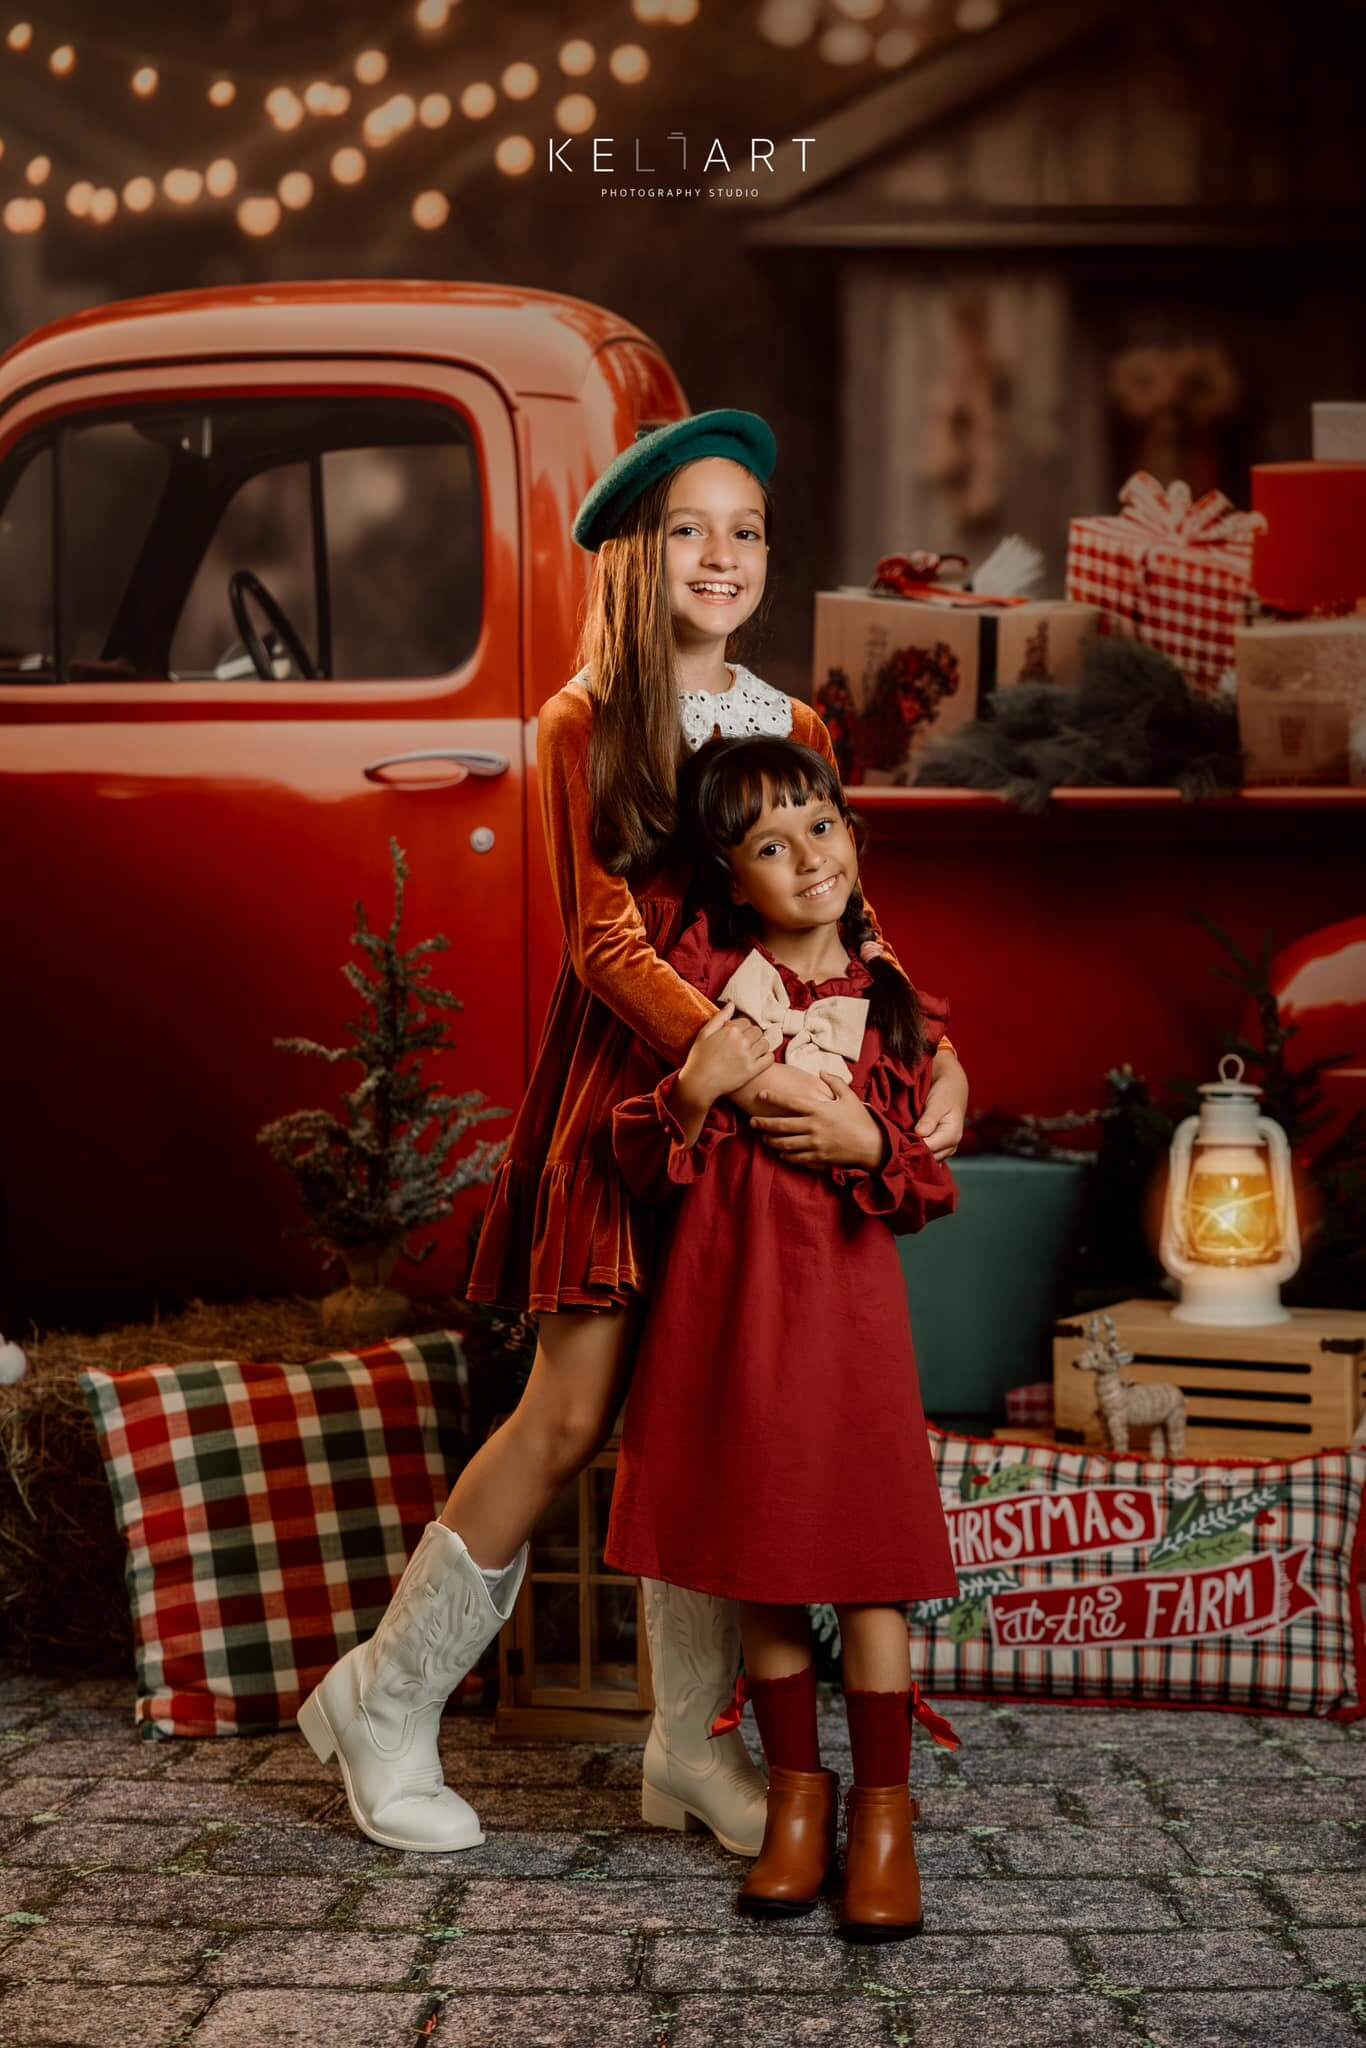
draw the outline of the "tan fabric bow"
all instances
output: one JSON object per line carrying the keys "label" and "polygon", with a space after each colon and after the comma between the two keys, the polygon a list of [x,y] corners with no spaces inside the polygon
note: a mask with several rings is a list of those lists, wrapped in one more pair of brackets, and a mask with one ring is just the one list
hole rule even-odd
{"label": "tan fabric bow", "polygon": [[769,1048],[775,1051],[785,1037],[791,1039],[785,1054],[785,1064],[815,1073],[833,1073],[848,1082],[853,1076],[848,1061],[858,1059],[870,1005],[866,998],[832,996],[818,999],[805,1009],[790,1008],[780,972],[756,949],[738,966],[721,991],[718,1002],[733,1001],[737,1010],[760,1025]]}

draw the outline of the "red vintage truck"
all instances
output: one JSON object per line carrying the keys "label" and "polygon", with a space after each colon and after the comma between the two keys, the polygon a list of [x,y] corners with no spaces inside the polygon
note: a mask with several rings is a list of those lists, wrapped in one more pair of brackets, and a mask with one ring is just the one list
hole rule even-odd
{"label": "red vintage truck", "polygon": [[[294,1191],[254,1134],[289,1109],[331,1101],[353,1077],[276,1049],[292,1034],[336,1045],[356,1000],[342,978],[357,898],[387,923],[392,834],[411,862],[405,935],[449,934],[436,975],[466,1003],[436,1082],[518,1103],[561,950],[534,789],[536,711],[569,675],[589,560],[569,539],[583,490],[642,423],[688,411],[678,378],[648,336],[608,311],[565,296],[489,284],[369,282],[239,287],[112,304],[37,332],[0,359],[0,892],[5,941],[4,1089],[0,1099],[0,1329],[21,1333],[27,1313],[320,1286],[317,1255],[284,1231],[301,1219]],[[982,793],[913,789],[859,794],[875,828],[868,892],[917,976],[950,999],[977,1106],[1054,1113],[1102,1101],[1106,1069],[1130,1060],[1159,1084],[1208,1078],[1220,1030],[1239,1021],[1198,908],[1255,951],[1263,929],[1283,944],[1360,913],[1366,897],[1366,791],[1264,790],[1193,806],[1171,790],[1066,790],[1038,817]],[[424,1285],[457,1283],[477,1193],[442,1227]],[[1340,949],[1337,979],[1359,977],[1358,951]],[[1306,1000],[1338,1004],[1318,974]]]}

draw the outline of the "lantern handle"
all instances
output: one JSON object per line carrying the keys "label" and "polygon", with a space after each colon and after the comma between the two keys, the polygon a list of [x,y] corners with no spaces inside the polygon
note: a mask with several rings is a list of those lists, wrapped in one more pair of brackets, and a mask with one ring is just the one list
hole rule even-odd
{"label": "lantern handle", "polygon": [[[1219,1078],[1226,1082],[1241,1082],[1245,1069],[1245,1062],[1237,1053],[1227,1052],[1221,1056],[1218,1064]],[[1236,1069],[1236,1072],[1225,1073],[1225,1067],[1230,1061]]]}

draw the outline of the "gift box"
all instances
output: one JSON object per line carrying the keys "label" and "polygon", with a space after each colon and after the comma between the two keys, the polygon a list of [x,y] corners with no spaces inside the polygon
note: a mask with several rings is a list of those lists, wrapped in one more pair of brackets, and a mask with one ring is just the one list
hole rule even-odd
{"label": "gift box", "polygon": [[1245,753],[1244,777],[1248,784],[1366,784],[1366,764],[1351,743],[1366,723],[1366,620],[1307,619],[1250,626],[1236,635],[1239,738]]}
{"label": "gift box", "polygon": [[1366,461],[1300,461],[1253,466],[1252,502],[1266,522],[1254,545],[1253,583],[1262,602],[1280,612],[1298,614],[1344,614],[1366,599]]}
{"label": "gift box", "polygon": [[1099,623],[1096,607],[1057,600],[974,600],[960,591],[922,600],[876,594],[862,588],[816,594],[813,702],[830,731],[844,782],[905,787],[914,781],[917,760],[930,739],[954,732],[977,716],[982,698],[998,687],[1031,680],[1073,685],[1079,680],[1086,644]]}
{"label": "gift box", "polygon": [[1122,514],[1081,517],[1070,521],[1067,578],[1068,598],[1101,606],[1113,629],[1130,633],[1164,652],[1183,672],[1192,688],[1213,691],[1234,660],[1234,634],[1247,618],[1252,586],[1252,544],[1263,523],[1258,513],[1237,512],[1222,493],[1211,491],[1193,502],[1188,485],[1178,481],[1165,488],[1144,471],[1130,478],[1121,491]]}
{"label": "gift box", "polygon": [[1030,1383],[1008,1389],[1005,1395],[1005,1410],[1007,1422],[1014,1427],[1048,1429],[1054,1422],[1054,1382],[1050,1379]]}

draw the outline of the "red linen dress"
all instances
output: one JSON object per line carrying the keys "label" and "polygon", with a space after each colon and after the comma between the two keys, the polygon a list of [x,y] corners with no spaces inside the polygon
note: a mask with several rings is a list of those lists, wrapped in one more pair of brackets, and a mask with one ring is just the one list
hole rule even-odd
{"label": "red linen dress", "polygon": [[[884,1130],[886,1159],[880,1169],[838,1168],[819,1173],[787,1163],[757,1138],[743,1115],[718,1102],[689,1150],[670,1104],[677,1070],[613,1112],[613,1147],[621,1176],[639,1201],[659,1205],[664,1223],[651,1301],[631,1384],[606,1551],[612,1567],[715,1595],[788,1605],[817,1601],[888,1604],[951,1595],[957,1584],[921,1403],[903,1275],[893,1233],[912,1231],[957,1207],[956,1184],[913,1131],[931,1081],[929,1052],[910,1071],[886,1052],[870,1024],[849,1082]],[[713,949],[704,915],[688,928],[669,956],[674,969],[713,1000],[749,951]],[[779,972],[793,1010],[826,996],[866,996],[873,977],[856,958],[839,978],[808,983],[759,947]],[[930,1046],[942,1037],[947,1005],[921,991]]]}

